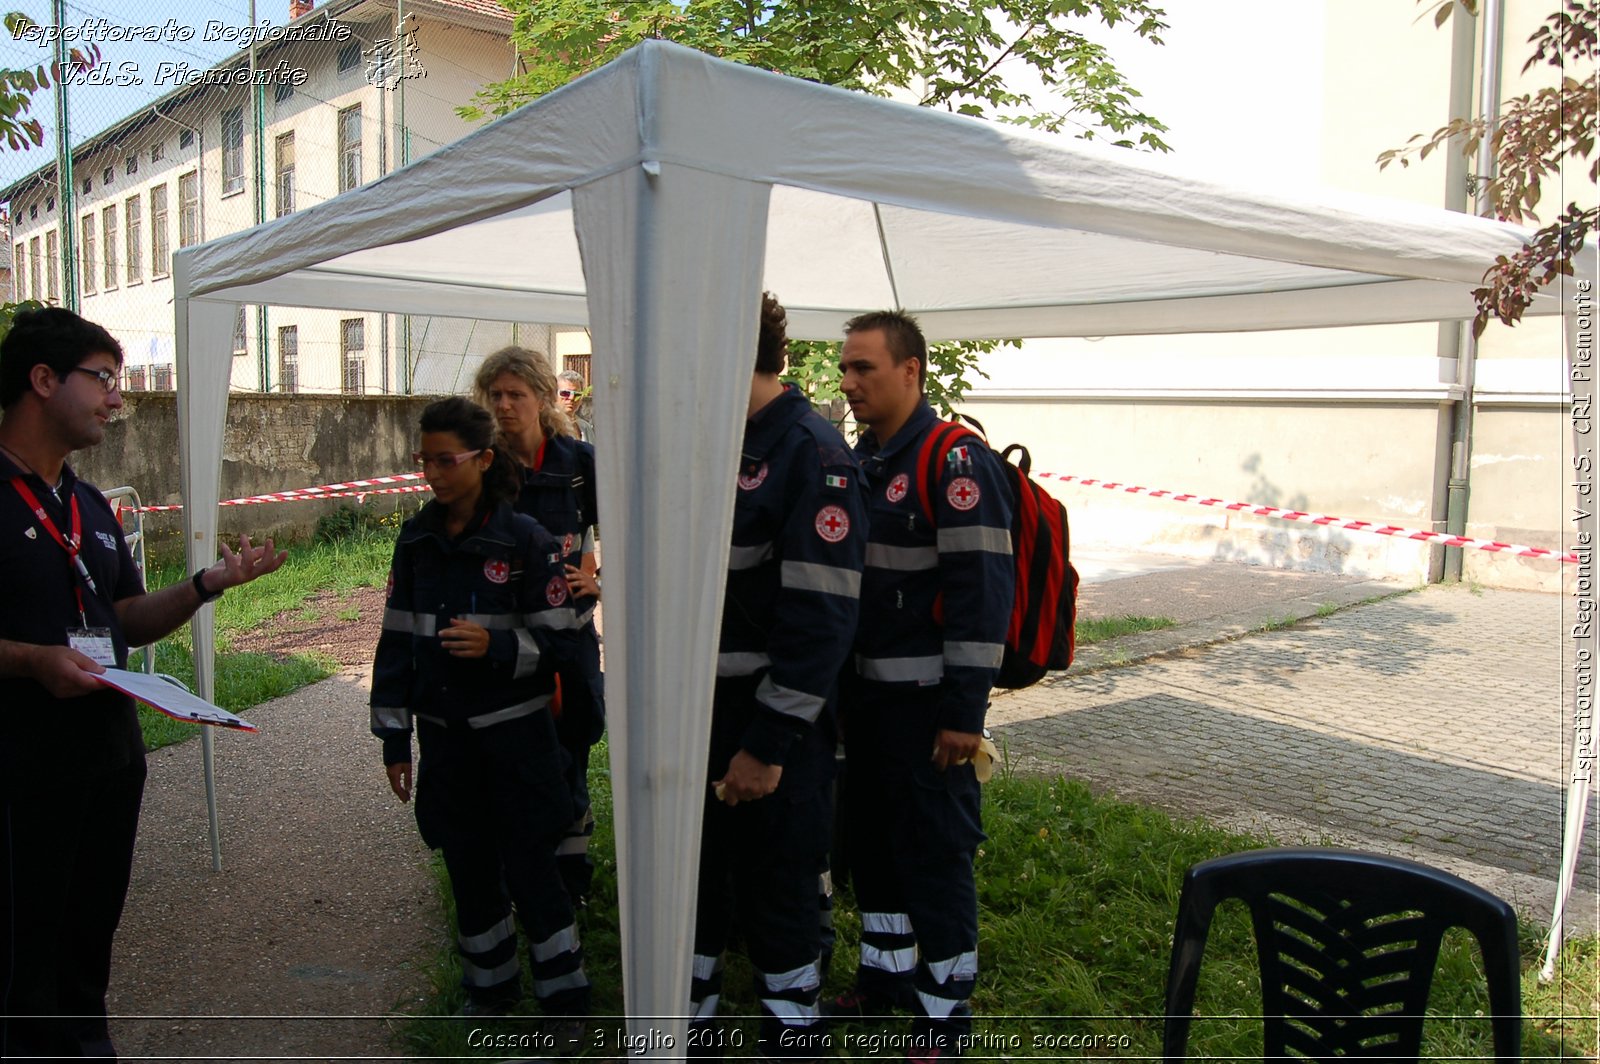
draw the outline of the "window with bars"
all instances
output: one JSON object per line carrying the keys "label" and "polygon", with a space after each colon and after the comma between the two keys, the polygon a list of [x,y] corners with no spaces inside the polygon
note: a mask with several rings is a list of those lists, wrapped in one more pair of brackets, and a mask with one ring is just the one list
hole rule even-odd
{"label": "window with bars", "polygon": [[41,291],[40,278],[40,268],[41,260],[40,239],[37,235],[29,239],[29,260],[28,264],[29,292],[32,297],[37,300]]}
{"label": "window with bars", "polygon": [[150,370],[150,389],[161,391],[174,391],[174,369],[171,363],[151,365]]}
{"label": "window with bars", "polygon": [[199,184],[198,171],[191,171],[180,176],[178,182],[179,212],[179,248],[197,243],[200,239],[199,216]]}
{"label": "window with bars", "polygon": [[150,229],[152,277],[165,277],[170,271],[170,238],[168,222],[168,190],[166,184],[151,187],[149,194],[151,223]]}
{"label": "window with bars", "polygon": [[236,316],[233,340],[233,353],[235,357],[243,356],[248,353],[245,306],[241,305],[236,310]]}
{"label": "window with bars", "polygon": [[276,216],[281,217],[295,210],[295,134],[290,132],[277,136],[275,144],[276,190]]}
{"label": "window with bars", "polygon": [[126,367],[126,381],[125,390],[147,390],[146,366],[142,365],[131,365]]}
{"label": "window with bars", "polygon": [[278,329],[278,368],[279,390],[286,393],[294,393],[298,391],[298,330],[296,326],[285,326]]}
{"label": "window with bars", "polygon": [[244,122],[242,105],[225,110],[221,116],[222,178],[222,194],[227,195],[244,189]]}
{"label": "window with bars", "polygon": [[342,380],[342,390],[347,393],[365,393],[365,318],[340,320],[340,346],[343,371]]}
{"label": "window with bars", "polygon": [[140,197],[136,195],[126,199],[124,204],[126,280],[128,284],[140,283],[142,276],[142,218]]}
{"label": "window with bars", "polygon": [[95,229],[95,216],[91,213],[81,217],[80,267],[81,288],[84,295],[96,294],[97,290],[97,273],[100,267]]}
{"label": "window with bars", "polygon": [[362,112],[360,104],[338,112],[338,161],[339,169],[338,192],[345,192],[360,185],[362,169]]}
{"label": "window with bars", "polygon": [[59,274],[60,270],[59,255],[59,239],[57,230],[49,230],[45,236],[45,276],[46,280],[45,301],[52,303],[59,302],[60,295]]}
{"label": "window with bars", "polygon": [[118,208],[114,205],[101,209],[101,234],[104,247],[103,289],[108,290],[116,289],[119,283],[118,268]]}
{"label": "window with bars", "polygon": [[14,254],[13,273],[16,296],[18,303],[29,298],[26,281],[27,263],[27,255],[25,242],[20,241],[15,244]]}

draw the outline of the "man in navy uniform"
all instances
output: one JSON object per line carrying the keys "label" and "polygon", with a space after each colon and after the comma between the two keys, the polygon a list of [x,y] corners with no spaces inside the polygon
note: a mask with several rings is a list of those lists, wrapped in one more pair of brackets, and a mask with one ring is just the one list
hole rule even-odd
{"label": "man in navy uniform", "polygon": [[765,293],[741,460],[719,651],[701,854],[691,1002],[691,1052],[720,1049],[712,1023],[721,989],[723,957],[731,920],[737,920],[756,979],[762,1014],[759,1050],[768,1057],[813,1058],[821,1055],[818,877],[825,867],[831,832],[831,790],[837,734],[833,716],[834,688],[854,638],[867,536],[861,472],[839,432],[814,411],[803,393],[778,381],[786,353],[786,314],[773,295]]}
{"label": "man in navy uniform", "polygon": [[989,694],[1002,658],[1015,584],[1010,535],[1011,501],[999,460],[975,440],[960,441],[939,462],[925,513],[919,457],[925,438],[941,423],[924,397],[927,345],[915,320],[900,311],[863,314],[847,323],[841,359],[843,393],[864,431],[856,448],[867,481],[870,530],[854,665],[841,683],[841,717],[847,755],[841,814],[849,826],[850,866],[863,925],[857,986],[832,1005],[835,1015],[872,1015],[903,1007],[915,1012],[912,1060],[954,1055],[972,1023],[968,1001],[977,973],[977,903],[973,861],[982,834],[979,786],[970,759],[979,751]]}
{"label": "man in navy uniform", "polygon": [[109,666],[126,667],[129,647],[155,642],[191,618],[202,604],[281,565],[287,556],[243,539],[237,555],[222,544],[222,560],[175,585],[146,594],[110,505],[95,487],[78,480],[65,460],[72,451],[100,444],[108,421],[123,406],[119,388],[122,350],[106,330],[62,308],[20,312],[0,347],[0,587],[0,671],[7,697],[0,721],[0,1057],[10,1060],[49,1056],[116,1057],[105,1017],[112,944],[128,886],[146,769],[144,747],[133,701],[95,679]]}

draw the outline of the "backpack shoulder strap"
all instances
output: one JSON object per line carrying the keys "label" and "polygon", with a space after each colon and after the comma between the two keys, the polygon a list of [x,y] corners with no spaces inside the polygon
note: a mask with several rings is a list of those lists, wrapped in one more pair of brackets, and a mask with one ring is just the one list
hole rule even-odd
{"label": "backpack shoulder strap", "polygon": [[940,422],[925,438],[919,449],[916,466],[918,501],[926,520],[933,525],[933,494],[937,489],[939,475],[950,451],[964,438],[971,438],[982,443],[982,438],[961,424],[953,422]]}

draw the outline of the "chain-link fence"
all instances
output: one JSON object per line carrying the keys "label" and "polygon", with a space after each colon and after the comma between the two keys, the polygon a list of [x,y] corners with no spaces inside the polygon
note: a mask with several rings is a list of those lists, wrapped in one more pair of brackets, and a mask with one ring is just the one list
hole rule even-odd
{"label": "chain-link fence", "polygon": [[[169,390],[175,381],[171,252],[323,202],[448,144],[474,128],[455,114],[485,84],[512,72],[511,15],[492,0],[238,0],[176,0],[143,18],[134,6],[110,0],[11,0],[32,23],[0,42],[0,64],[14,68],[50,67],[58,49],[99,50],[90,68],[72,68],[34,98],[33,113],[45,128],[45,145],[28,151],[0,153],[0,197],[8,203],[13,297],[68,306],[109,328],[125,344],[127,389]],[[512,341],[549,351],[557,368],[587,369],[588,340],[581,328],[249,305],[242,309],[234,332],[232,382],[236,389],[284,393],[402,394],[465,391],[479,358]],[[63,167],[57,136],[64,127],[71,150]]]}

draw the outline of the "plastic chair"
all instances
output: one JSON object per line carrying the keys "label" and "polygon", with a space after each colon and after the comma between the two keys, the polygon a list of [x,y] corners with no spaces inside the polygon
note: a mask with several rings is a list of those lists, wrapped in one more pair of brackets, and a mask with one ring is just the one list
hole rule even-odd
{"label": "plastic chair", "polygon": [[1167,988],[1163,1054],[1168,1061],[1185,1059],[1196,986],[1213,911],[1221,901],[1238,898],[1250,908],[1261,973],[1265,1058],[1417,1060],[1420,1056],[1424,1013],[1444,931],[1453,926],[1466,927],[1479,941],[1487,977],[1496,1060],[1520,1060],[1520,985],[1515,912],[1503,900],[1455,876],[1411,861],[1369,853],[1329,849],[1264,849],[1206,861],[1188,870],[1181,893]]}

